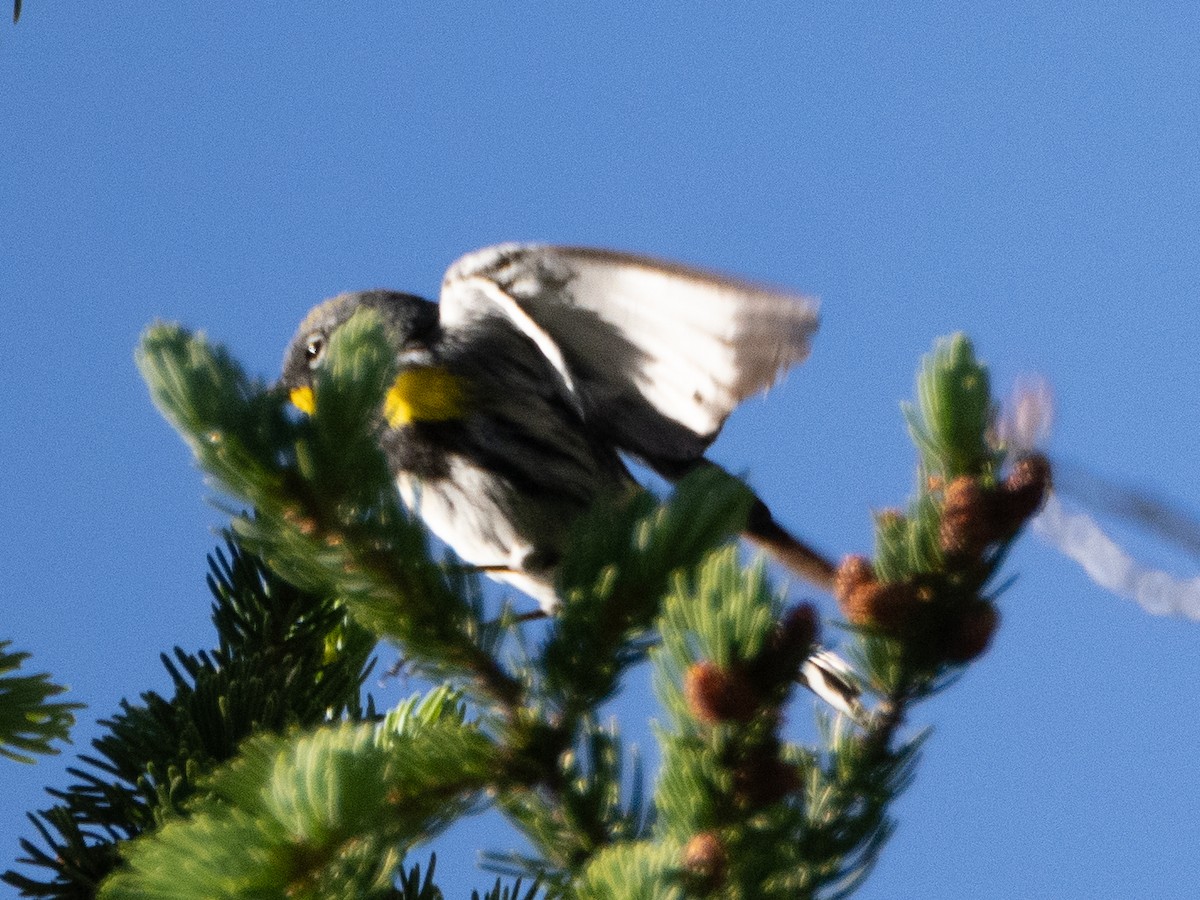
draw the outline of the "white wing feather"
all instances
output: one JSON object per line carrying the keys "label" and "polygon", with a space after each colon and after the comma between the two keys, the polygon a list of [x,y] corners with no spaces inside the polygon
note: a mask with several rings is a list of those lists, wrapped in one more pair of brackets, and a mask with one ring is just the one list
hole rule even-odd
{"label": "white wing feather", "polygon": [[454,329],[482,316],[502,314],[539,345],[586,412],[608,428],[624,447],[647,455],[686,458],[703,452],[737,404],[776,383],[788,368],[806,358],[819,318],[814,300],[648,258],[602,250],[510,244],[482,249],[461,258],[448,270],[441,292],[442,325]]}

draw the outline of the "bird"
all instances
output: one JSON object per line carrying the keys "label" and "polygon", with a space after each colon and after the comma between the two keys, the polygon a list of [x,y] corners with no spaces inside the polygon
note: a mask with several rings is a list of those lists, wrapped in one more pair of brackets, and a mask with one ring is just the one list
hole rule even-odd
{"label": "bird", "polygon": [[[817,302],[809,297],[657,259],[610,250],[511,243],[484,248],[461,257],[446,271],[437,303],[406,293],[378,290],[342,294],[316,306],[306,315],[285,353],[280,383],[298,409],[313,411],[313,382],[333,333],[362,307],[376,311],[397,354],[398,374],[386,398],[380,442],[405,505],[466,563],[516,587],[551,614],[559,602],[553,581],[569,525],[601,497],[636,486],[625,460],[635,458],[670,481],[712,463],[704,454],[737,404],[775,385],[788,369],[806,359],[819,321]],[[828,590],[836,568],[828,559],[779,525],[764,502],[755,495],[744,535],[805,579]]]}
{"label": "bird", "polygon": [[[767,390],[807,357],[819,321],[817,301],[799,294],[640,255],[602,249],[509,243],[470,252],[448,267],[437,304],[413,294],[376,290],[341,294],[311,309],[286,350],[279,384],[297,408],[311,415],[315,408],[313,384],[333,334],[363,307],[379,314],[399,371],[385,398],[380,441],[403,502],[466,563],[528,594],[548,616],[559,606],[554,577],[571,523],[603,496],[637,488],[625,459],[634,458],[670,481],[714,463],[704,456],[732,411],[746,399]],[[778,524],[762,499],[754,496],[743,535],[809,582],[831,591],[836,570],[832,562]],[[796,678],[845,715],[863,721],[859,687],[849,666],[829,650],[817,648]]]}

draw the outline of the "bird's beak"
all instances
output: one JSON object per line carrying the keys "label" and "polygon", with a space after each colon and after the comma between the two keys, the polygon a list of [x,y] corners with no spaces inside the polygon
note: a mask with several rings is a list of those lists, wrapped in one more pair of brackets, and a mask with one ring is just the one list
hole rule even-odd
{"label": "bird's beak", "polygon": [[315,396],[312,388],[308,386],[302,386],[291,389],[289,393],[289,398],[292,405],[307,415],[312,415],[315,411]]}

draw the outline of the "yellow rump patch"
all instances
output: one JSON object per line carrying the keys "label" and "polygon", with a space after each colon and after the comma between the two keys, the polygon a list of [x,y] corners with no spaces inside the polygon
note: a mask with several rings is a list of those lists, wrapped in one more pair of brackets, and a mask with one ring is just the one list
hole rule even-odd
{"label": "yellow rump patch", "polygon": [[384,414],[387,421],[393,428],[417,422],[454,420],[462,416],[465,410],[465,394],[460,379],[443,369],[436,367],[420,367],[405,370],[397,376],[385,399]]}

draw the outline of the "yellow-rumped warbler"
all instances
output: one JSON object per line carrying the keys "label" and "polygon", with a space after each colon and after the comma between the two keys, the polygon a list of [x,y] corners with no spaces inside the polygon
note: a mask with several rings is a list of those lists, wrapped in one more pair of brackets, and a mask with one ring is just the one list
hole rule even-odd
{"label": "yellow-rumped warbler", "polygon": [[[818,319],[815,301],[684,267],[612,251],[508,244],[473,252],[452,264],[444,279],[438,304],[411,295],[382,291],[343,294],[311,310],[286,353],[281,382],[299,409],[313,411],[312,380],[332,333],[361,307],[376,309],[397,352],[400,372],[387,395],[381,442],[405,503],[466,562],[529,593],[549,613],[556,603],[554,573],[569,525],[601,495],[634,485],[620,455],[629,454],[672,481],[708,461],[702,456],[737,403],[772,386],[789,367],[805,359]],[[833,565],[780,528],[762,502],[756,499],[745,534],[805,578],[827,588],[832,582]]]}

